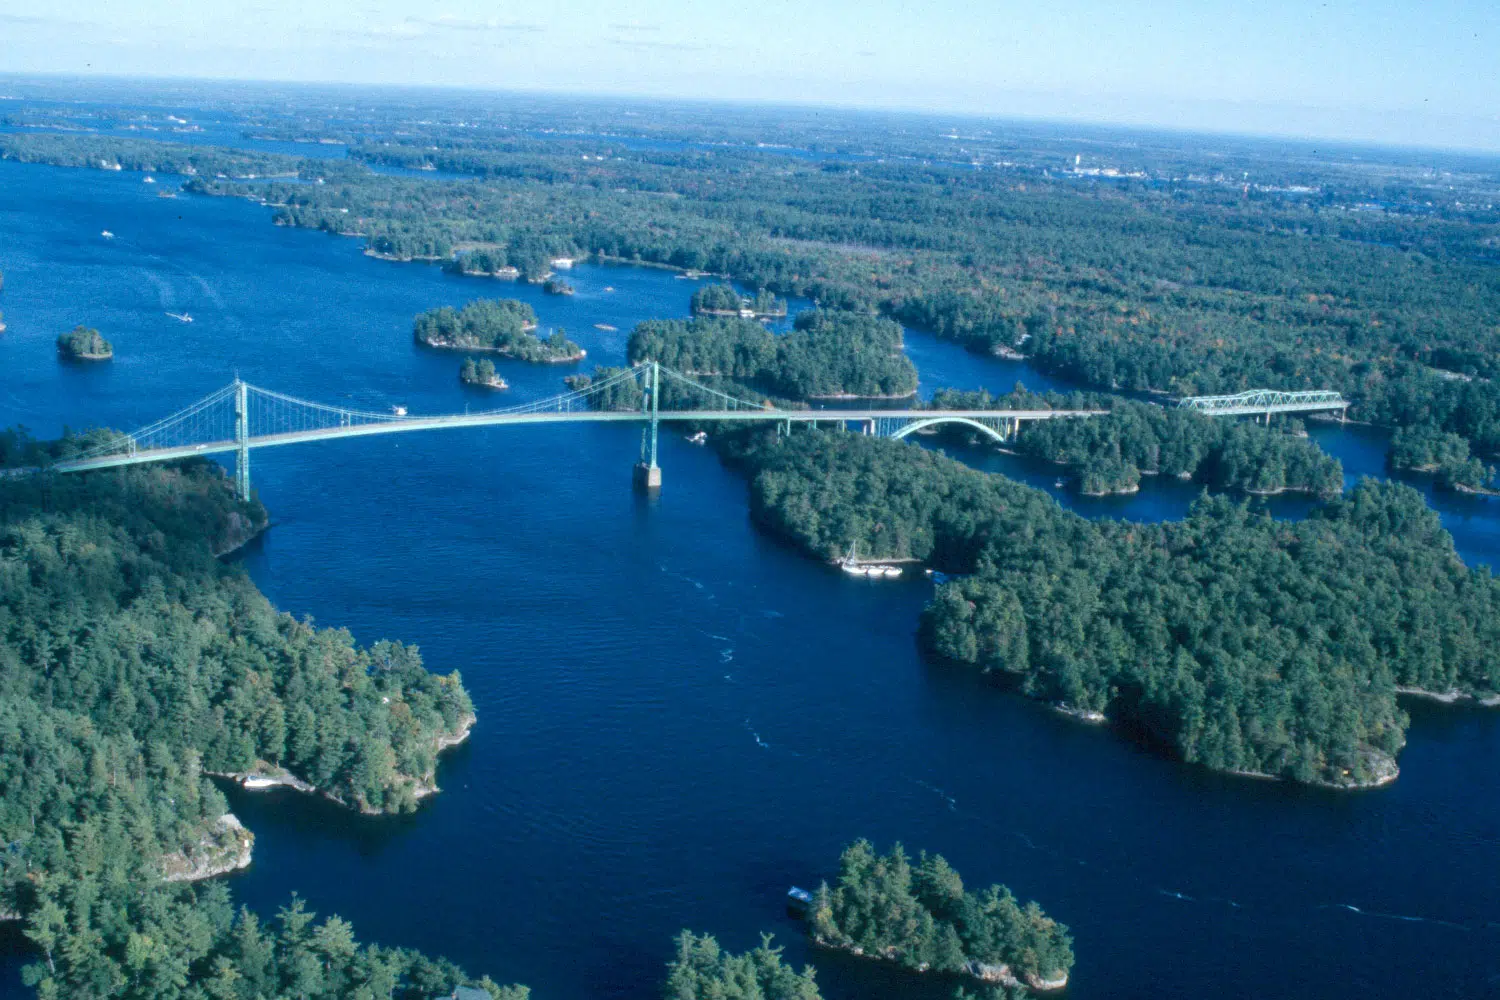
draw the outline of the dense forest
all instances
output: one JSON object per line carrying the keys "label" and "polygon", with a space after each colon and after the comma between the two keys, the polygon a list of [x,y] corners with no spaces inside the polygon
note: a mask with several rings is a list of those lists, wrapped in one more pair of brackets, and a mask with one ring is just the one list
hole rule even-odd
{"label": "dense forest", "polygon": [[786,302],[763,288],[752,298],[743,297],[729,284],[709,284],[696,289],[690,300],[690,310],[695,315],[742,316],[748,310],[751,318],[778,317],[787,315],[788,309]]}
{"label": "dense forest", "polygon": [[417,342],[430,347],[495,352],[518,360],[536,362],[574,361],[583,357],[584,353],[578,345],[567,339],[563,331],[554,331],[545,341],[533,333],[537,325],[535,313],[528,304],[512,299],[483,299],[472,301],[459,310],[446,306],[426,311],[415,317],[413,331]]}
{"label": "dense forest", "polygon": [[[263,199],[277,206],[278,223],[367,236],[372,250],[392,256],[450,258],[472,246],[529,274],[553,257],[588,255],[711,271],[772,292],[812,297],[829,306],[879,312],[981,350],[1018,349],[1042,366],[1102,388],[1199,394],[1258,387],[1339,389],[1354,398],[1356,418],[1397,426],[1427,423],[1464,437],[1482,456],[1500,451],[1500,327],[1500,273],[1491,263],[1500,225],[1482,214],[1366,212],[1359,193],[1334,185],[1320,198],[1289,197],[1194,182],[1083,184],[1039,171],[1015,172],[934,161],[802,161],[770,153],[644,150],[583,141],[548,144],[501,135],[419,136],[357,145],[321,185],[226,181],[199,169],[190,190]],[[0,155],[62,163],[114,162],[143,145],[91,137],[11,136]],[[387,176],[371,173],[366,162],[472,174],[471,182]],[[260,167],[264,173],[298,173],[306,164],[287,157]],[[207,154],[163,145],[155,158]]]}
{"label": "dense forest", "polygon": [[[136,997],[141,998],[413,996],[466,981],[456,968],[406,952],[356,946],[348,925],[334,917],[319,923],[295,901],[272,930],[230,907],[225,890],[162,880],[200,878],[235,866],[249,842],[207,774],[285,769],[337,802],[369,812],[404,812],[432,790],[439,749],[465,734],[475,715],[459,677],[429,674],[413,649],[389,641],[358,648],[347,632],[316,628],[274,611],[240,569],[215,558],[247,540],[267,522],[259,503],[241,503],[220,468],[202,460],[73,476],[33,475],[0,479],[0,840],[0,911],[20,918],[40,957],[25,973],[42,998]],[[0,461],[31,465],[69,454],[83,441],[38,442],[15,429],[0,435]],[[494,997],[520,1000],[525,990],[495,988]]]}
{"label": "dense forest", "polygon": [[965,889],[961,878],[940,855],[921,854],[913,865],[899,844],[884,856],[863,839],[844,849],[837,883],[831,890],[826,882],[818,890],[809,917],[811,930],[817,942],[895,961],[910,969],[969,974],[1010,985],[1057,988],[1065,984],[1074,959],[1068,929],[1045,915],[1035,902],[1022,906],[1007,888],[995,884],[978,893]]}
{"label": "dense forest", "polygon": [[798,973],[783,961],[780,948],[772,948],[770,936],[764,937],[760,945],[748,952],[738,955],[723,951],[714,937],[683,931],[676,940],[676,954],[668,966],[668,975],[662,994],[664,1000],[822,1000],[811,967]]}
{"label": "dense forest", "polygon": [[1263,494],[1292,490],[1332,496],[1343,492],[1342,465],[1296,431],[1295,423],[1283,431],[1234,419],[1208,416],[1196,411],[1114,400],[1109,415],[1087,419],[1034,421],[1017,436],[1016,448],[1024,454],[1071,466],[1081,490],[1091,495],[1135,489],[1142,475],[1162,474],[1202,482],[1219,489],[1239,489]]}
{"label": "dense forest", "polygon": [[113,345],[102,336],[98,330],[80,324],[71,331],[58,337],[56,342],[59,353],[62,357],[73,360],[104,360],[113,357]]}
{"label": "dense forest", "polygon": [[1447,489],[1489,489],[1495,478],[1495,470],[1470,454],[1469,442],[1460,435],[1445,431],[1434,425],[1425,424],[1399,428],[1391,439],[1391,463],[1394,468],[1436,474],[1439,483]]}
{"label": "dense forest", "polygon": [[895,322],[855,313],[812,310],[799,314],[793,331],[778,336],[751,319],[700,316],[690,320],[647,320],[631,332],[627,353],[632,364],[652,359],[691,377],[705,380],[724,379],[788,400],[847,397],[902,397],[916,392],[917,371],[901,349],[901,329]]}
{"label": "dense forest", "polygon": [[1074,711],[1106,715],[1127,731],[1205,766],[1342,786],[1376,783],[1393,778],[1407,720],[1395,699],[1401,689],[1489,698],[1500,692],[1500,666],[1489,653],[1500,641],[1500,585],[1485,571],[1464,567],[1438,517],[1412,488],[1366,481],[1298,523],[1280,522],[1223,498],[1202,498],[1183,523],[1153,524],[1086,520],[1059,508],[1046,494],[900,442],[843,433],[800,430],[786,439],[758,432],[729,445],[731,459],[750,473],[752,517],[761,525],[823,559],[832,560],[855,543],[873,558],[916,558],[947,572],[973,575],[943,586],[924,615],[921,634],[928,649]]}

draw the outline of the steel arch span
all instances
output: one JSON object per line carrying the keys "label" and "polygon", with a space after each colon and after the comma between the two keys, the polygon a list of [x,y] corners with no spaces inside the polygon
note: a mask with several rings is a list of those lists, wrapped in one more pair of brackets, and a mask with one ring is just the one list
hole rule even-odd
{"label": "steel arch span", "polygon": [[894,439],[903,439],[909,435],[927,428],[943,425],[960,425],[978,431],[998,443],[1004,443],[1007,439],[1003,432],[976,419],[959,416],[943,415],[910,421],[890,435]]}

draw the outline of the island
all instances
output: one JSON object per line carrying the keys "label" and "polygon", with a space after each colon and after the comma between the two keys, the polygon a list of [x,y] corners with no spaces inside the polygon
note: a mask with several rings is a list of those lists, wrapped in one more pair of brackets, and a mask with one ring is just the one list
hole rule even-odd
{"label": "island", "polygon": [[569,283],[561,279],[555,278],[549,278],[543,283],[542,290],[547,294],[563,296],[570,296],[575,294],[575,288]]}
{"label": "island", "polygon": [[445,269],[452,273],[469,276],[488,277],[511,280],[519,279],[522,273],[519,268],[508,263],[504,250],[499,248],[478,248],[457,253],[444,264]]}
{"label": "island", "polygon": [[83,361],[103,361],[113,358],[113,347],[97,330],[80,324],[71,331],[58,337],[57,344],[59,355],[66,360]]}
{"label": "island", "polygon": [[1396,469],[1434,475],[1438,487],[1465,492],[1495,495],[1495,470],[1471,454],[1468,439],[1429,423],[1399,428],[1392,437],[1390,453],[1391,466]]}
{"label": "island", "polygon": [[913,865],[899,843],[883,856],[866,840],[858,840],[842,852],[836,886],[820,885],[808,914],[808,930],[816,944],[862,956],[896,963],[915,972],[942,972],[970,976],[983,982],[1040,991],[1058,990],[1066,986],[1074,959],[1068,927],[1047,916],[1034,901],[1023,906],[1005,886],[993,885],[978,893],[966,890],[959,875],[941,855],[921,853]]}
{"label": "island", "polygon": [[917,370],[903,352],[901,327],[893,321],[851,311],[809,310],[798,315],[793,331],[777,336],[755,320],[703,316],[688,320],[653,320],[640,323],[631,333],[627,349],[631,363],[653,360],[705,382],[750,395],[762,393],[788,400],[906,398],[917,392]]}
{"label": "island", "polygon": [[460,367],[460,380],[462,384],[497,390],[508,389],[508,383],[498,375],[493,362],[487,358],[476,360],[468,357]]}
{"label": "island", "polygon": [[1343,492],[1344,475],[1341,463],[1310,441],[1298,420],[1266,426],[1247,420],[1213,417],[1195,410],[1152,405],[1098,393],[1031,393],[1021,388],[1003,395],[937,390],[929,405],[937,409],[1105,409],[1110,413],[1089,419],[1030,421],[1007,447],[1021,454],[1067,467],[1072,483],[1085,495],[1102,496],[1137,492],[1143,476],[1164,475],[1258,495],[1301,492],[1329,499]]}
{"label": "island", "polygon": [[1376,787],[1395,780],[1409,720],[1397,701],[1404,694],[1499,703],[1500,580],[1463,564],[1437,514],[1412,487],[1365,479],[1346,495],[1323,500],[1301,521],[1283,521],[1222,496],[1203,495],[1181,521],[1154,524],[1084,518],[1061,508],[1047,493],[900,441],[800,427],[789,437],[764,428],[714,436],[715,446],[750,479],[751,519],[819,560],[834,561],[853,546],[870,560],[914,559],[957,578],[941,583],[920,621],[919,640],[930,656],[1089,721],[1105,721],[1130,738],[1210,769],[1344,789]]}
{"label": "island", "polygon": [[553,331],[545,340],[534,335],[538,324],[535,313],[529,305],[514,299],[481,299],[469,303],[459,310],[446,306],[420,313],[414,320],[414,337],[418,343],[431,348],[461,350],[473,352],[487,351],[518,360],[542,363],[567,363],[583,359],[587,352],[568,339],[562,330]]}
{"label": "island", "polygon": [[[387,640],[359,647],[345,630],[319,628],[274,610],[240,566],[218,559],[268,524],[267,511],[256,501],[241,502],[223,468],[201,458],[65,476],[0,475],[0,536],[8,540],[0,572],[0,662],[6,663],[7,696],[0,700],[0,840],[21,864],[0,864],[0,918],[23,920],[36,957],[23,974],[42,996],[86,996],[128,966],[133,997],[200,995],[233,997],[235,980],[256,980],[256,994],[331,999],[368,993],[377,967],[390,982],[421,982],[426,992],[380,986],[374,994],[414,999],[472,985],[501,1000],[526,1000],[526,989],[471,978],[451,963],[409,950],[356,943],[351,926],[334,915],[321,920],[298,899],[266,919],[233,906],[227,885],[207,880],[250,864],[254,840],[208,775],[271,775],[365,814],[407,813],[434,792],[438,754],[468,736],[474,709],[458,675],[429,673],[415,648]],[[69,458],[113,437],[103,430],[43,443],[14,428],[0,432],[0,466],[25,469]],[[137,642],[126,636],[151,636],[149,656]],[[312,955],[308,942],[338,943]]]}
{"label": "island", "polygon": [[729,284],[711,284],[697,289],[691,297],[690,306],[693,315],[764,319],[785,317],[788,313],[787,302],[762,288],[754,297],[743,297]]}

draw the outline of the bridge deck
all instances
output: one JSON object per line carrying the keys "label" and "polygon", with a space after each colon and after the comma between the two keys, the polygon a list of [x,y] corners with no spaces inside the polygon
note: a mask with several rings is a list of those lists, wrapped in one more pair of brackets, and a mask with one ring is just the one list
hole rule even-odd
{"label": "bridge deck", "polygon": [[[332,439],[447,428],[565,423],[648,422],[651,416],[637,411],[588,411],[568,412],[547,411],[534,413],[486,413],[421,417],[395,417],[391,420],[250,437],[246,444],[252,449]],[[897,419],[917,421],[938,418],[985,420],[1041,420],[1068,417],[1103,415],[1104,410],[893,410],[889,409],[785,411],[784,410],[727,410],[660,411],[657,418],[662,422],[756,422],[837,423]],[[139,450],[132,454],[107,455],[94,458],[61,462],[52,467],[59,472],[73,472],[232,452],[238,447],[234,440],[228,439],[187,446]]]}

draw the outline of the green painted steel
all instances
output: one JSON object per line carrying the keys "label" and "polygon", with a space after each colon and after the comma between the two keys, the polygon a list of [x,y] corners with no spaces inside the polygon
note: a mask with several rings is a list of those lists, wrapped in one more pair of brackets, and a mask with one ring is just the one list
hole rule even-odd
{"label": "green painted steel", "polygon": [[[424,416],[408,415],[403,407],[384,413],[329,406],[249,385],[239,379],[180,411],[132,433],[119,436],[89,452],[50,467],[57,472],[73,472],[234,452],[237,493],[248,500],[250,450],[339,438],[453,428],[539,424],[633,422],[642,424],[642,465],[658,469],[658,438],[660,423],[772,423],[782,435],[789,435],[796,424],[831,424],[898,439],[942,423],[965,425],[1003,442],[1015,436],[1022,422],[1103,415],[1107,410],[784,409],[734,397],[651,361],[621,371],[578,390],[518,406],[482,412]],[[1255,398],[1244,412],[1265,412],[1266,408],[1330,409],[1346,404],[1334,394],[1319,393],[1302,400]],[[659,405],[663,379],[673,379],[691,389],[698,408],[667,411]],[[639,410],[594,409],[595,401],[627,386],[642,394]],[[1210,408],[1213,413],[1240,412],[1238,408]]]}

